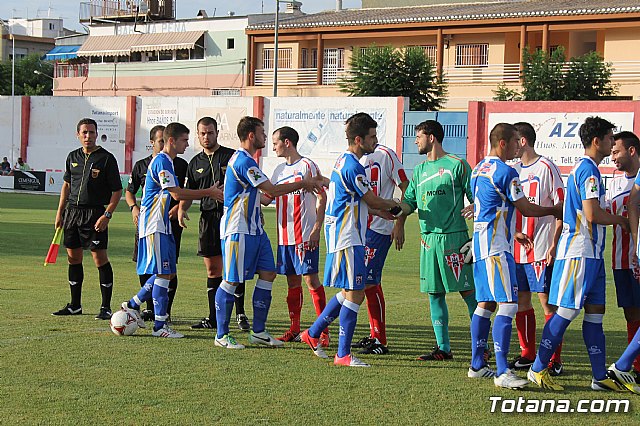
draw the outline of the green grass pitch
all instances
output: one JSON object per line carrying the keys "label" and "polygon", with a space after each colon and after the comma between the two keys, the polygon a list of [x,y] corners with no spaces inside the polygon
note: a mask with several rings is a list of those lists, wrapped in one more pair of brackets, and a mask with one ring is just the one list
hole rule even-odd
{"label": "green grass pitch", "polygon": [[[458,294],[448,295],[453,361],[426,363],[415,360],[417,355],[430,351],[435,342],[430,323],[427,298],[418,291],[418,226],[414,215],[407,222],[407,247],[401,252],[390,250],[383,279],[387,304],[387,318],[390,355],[362,357],[373,365],[370,369],[339,368],[317,357],[303,344],[287,343],[283,349],[249,347],[239,352],[214,347],[211,330],[190,330],[188,326],[206,314],[205,273],[201,259],[197,257],[197,206],[193,207],[188,229],[184,232],[179,267],[179,287],[173,310],[174,327],[187,337],[177,341],[151,338],[149,330],[139,330],[133,337],[115,337],[106,322],[93,320],[100,303],[97,271],[86,251],[82,317],[53,317],[49,314],[69,301],[66,261],[63,247],[57,264],[43,267],[43,261],[52,237],[57,197],[2,193],[0,199],[0,424],[275,424],[333,425],[338,424],[485,424],[489,422],[528,424],[582,420],[594,424],[637,424],[640,396],[629,394],[597,393],[589,390],[590,369],[581,334],[579,317],[568,330],[564,346],[565,375],[558,379],[567,389],[559,395],[531,387],[519,392],[495,388],[491,380],[473,380],[465,378],[470,356],[469,321],[464,304]],[[570,399],[574,405],[579,399],[621,398],[631,400],[630,414],[491,414],[489,396],[509,398]],[[134,231],[127,207],[122,201],[110,225],[109,253],[115,276],[113,308],[133,295],[139,287],[131,255]],[[612,362],[626,346],[626,327],[621,309],[616,307],[614,285],[608,272],[608,310],[604,325],[607,336],[607,362]],[[268,329],[277,336],[288,327],[285,280],[280,276],[275,282]],[[311,298],[304,290],[303,327],[310,325],[314,315]],[[355,339],[368,333],[366,306],[361,307]],[[265,209],[266,228],[275,242],[274,209]],[[247,307],[250,318],[253,282],[247,283]],[[333,324],[330,356],[336,352],[337,328]],[[511,345],[511,355],[519,350],[514,326]],[[239,341],[246,344],[248,335],[234,331]],[[537,304],[538,326],[545,320]],[[329,298],[336,292],[328,288]]]}

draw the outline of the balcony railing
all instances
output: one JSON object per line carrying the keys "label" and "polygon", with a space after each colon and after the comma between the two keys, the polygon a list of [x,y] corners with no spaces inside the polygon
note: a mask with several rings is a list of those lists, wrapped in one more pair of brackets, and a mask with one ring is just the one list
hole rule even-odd
{"label": "balcony railing", "polygon": [[[476,83],[481,84],[518,83],[520,79],[520,64],[492,64],[482,67],[461,67],[449,66],[442,69],[446,81],[450,84],[465,84]],[[298,69],[278,69],[278,85],[287,86],[316,85],[317,68],[302,68]],[[640,81],[640,61],[614,61],[612,65],[612,73],[611,78],[613,82]],[[324,68],[322,85],[334,85],[341,79],[348,76],[349,70],[342,68]],[[273,82],[273,69],[261,69],[255,71],[255,86],[271,86]]]}
{"label": "balcony railing", "polygon": [[79,17],[81,22],[85,22],[95,18],[105,18],[132,17],[136,15],[143,16],[148,15],[154,17],[160,17],[168,19],[175,19],[175,4],[176,0],[90,0],[80,3],[80,10]]}
{"label": "balcony railing", "polygon": [[67,64],[57,63],[54,68],[54,78],[84,77],[88,76],[89,64]]}
{"label": "balcony railing", "polygon": [[520,77],[520,69],[519,64],[491,64],[483,67],[459,67],[451,66],[442,68],[445,79],[451,84],[478,83],[485,83],[518,82]]}
{"label": "balcony railing", "polygon": [[[317,85],[317,68],[284,69],[278,68],[278,85],[283,86],[313,85]],[[322,85],[335,85],[337,81],[348,74],[344,68],[323,68]],[[255,86],[269,86],[273,85],[273,69],[260,69],[255,71]]]}

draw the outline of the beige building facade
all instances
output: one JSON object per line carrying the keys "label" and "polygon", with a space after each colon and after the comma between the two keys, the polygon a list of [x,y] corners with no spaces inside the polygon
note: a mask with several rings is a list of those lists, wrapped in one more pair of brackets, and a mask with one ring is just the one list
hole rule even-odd
{"label": "beige building facade", "polygon": [[[278,92],[279,96],[346,96],[338,89],[337,81],[348,73],[349,61],[354,52],[376,45],[390,45],[396,47],[421,46],[447,81],[449,93],[446,109],[466,109],[469,100],[491,100],[498,85],[504,82],[509,88],[519,89],[522,56],[525,47],[551,50],[563,45],[568,58],[596,51],[613,67],[612,81],[619,84],[619,96],[637,99],[640,93],[640,50],[635,48],[640,41],[640,4],[629,0],[613,0],[605,5],[602,1],[586,0],[569,1],[561,0],[522,1],[505,1],[328,11],[289,19],[279,25]],[[247,27],[248,54],[246,95],[269,95],[273,90],[274,24],[270,22]],[[363,1],[363,6],[375,3]]]}

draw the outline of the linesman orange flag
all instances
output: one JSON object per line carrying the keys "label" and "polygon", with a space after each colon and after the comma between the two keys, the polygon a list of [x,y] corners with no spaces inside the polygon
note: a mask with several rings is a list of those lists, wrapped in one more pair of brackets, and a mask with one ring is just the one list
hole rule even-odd
{"label": "linesman orange flag", "polygon": [[56,263],[57,258],[62,236],[62,227],[56,228],[56,230],[52,242],[50,246],[44,262],[44,266],[47,266],[48,264],[52,264]]}

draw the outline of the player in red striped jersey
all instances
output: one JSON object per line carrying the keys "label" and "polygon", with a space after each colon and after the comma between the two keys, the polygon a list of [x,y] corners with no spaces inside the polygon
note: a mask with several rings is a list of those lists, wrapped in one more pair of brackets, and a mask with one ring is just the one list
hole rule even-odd
{"label": "player in red striped jersey", "polygon": [[[631,343],[640,327],[640,270],[637,259],[635,247],[631,234],[623,230],[621,226],[613,225],[612,264],[618,306],[623,308],[624,313],[627,324],[628,342]],[[640,142],[637,136],[630,132],[622,132],[614,135],[615,142],[611,152],[611,159],[618,171],[623,172],[609,182],[606,194],[607,209],[610,213],[628,217],[627,207],[636,176],[640,167],[640,159],[638,155],[640,151]],[[637,378],[640,371],[640,355],[633,360],[633,367]]]}
{"label": "player in red striped jersey", "polygon": [[[548,294],[556,246],[562,230],[562,221],[549,216],[539,218],[525,217],[516,210],[516,231],[521,232],[529,237],[533,243],[533,248],[527,248],[514,240],[514,255],[518,285],[518,311],[516,315],[516,325],[522,353],[510,363],[509,368],[517,370],[528,369],[534,361],[536,353],[536,326],[535,313],[531,300],[531,293],[536,291],[544,312],[546,322],[555,312],[555,306],[548,304]],[[564,200],[564,186],[559,170],[550,159],[540,155],[535,150],[536,134],[534,128],[528,123],[521,122],[514,125],[519,132],[520,162],[513,166],[519,175],[524,193],[532,203],[550,207]],[[563,367],[560,355],[562,345],[560,345],[550,361],[549,370],[552,375],[561,374]]]}
{"label": "player in red striped jersey", "polygon": [[[299,190],[276,198],[277,229],[278,233],[277,272],[287,277],[288,289],[287,302],[291,324],[289,329],[277,340],[286,341],[299,341],[300,321],[303,298],[301,282],[303,277],[312,298],[317,316],[324,310],[326,303],[324,288],[319,281],[318,273],[320,233],[323,227],[327,195],[323,190],[320,194]],[[305,176],[318,176],[320,172],[318,166],[311,160],[300,155],[297,150],[299,135],[293,128],[285,126],[275,130],[272,136],[273,149],[277,156],[287,160],[274,170],[271,180],[274,185],[304,180]],[[327,328],[320,336],[320,344],[325,347],[329,345],[329,336]],[[274,200],[266,195],[262,195],[262,204],[269,204]]]}

